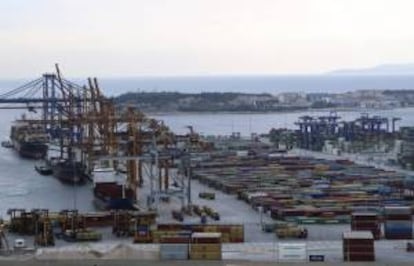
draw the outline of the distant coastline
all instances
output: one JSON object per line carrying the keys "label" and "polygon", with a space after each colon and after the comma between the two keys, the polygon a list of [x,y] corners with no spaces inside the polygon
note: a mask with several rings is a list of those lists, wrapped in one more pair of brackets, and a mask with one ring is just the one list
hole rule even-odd
{"label": "distant coastline", "polygon": [[201,93],[161,92],[130,92],[114,98],[115,104],[120,108],[128,106],[133,106],[147,113],[227,113],[288,113],[306,111],[353,111],[358,110],[362,112],[366,112],[376,110],[387,110],[397,108],[411,107],[414,106],[414,90],[362,90],[360,91],[341,93],[301,93],[297,92],[283,93],[275,95],[264,93],[257,94],[225,92]]}
{"label": "distant coastline", "polygon": [[404,108],[410,108],[413,106],[408,106],[404,107],[400,107],[383,109],[369,108],[361,108],[357,109],[353,108],[334,108],[302,109],[292,110],[286,111],[280,110],[282,111],[266,111],[268,112],[260,111],[255,112],[253,111],[233,111],[235,112],[227,111],[211,111],[197,112],[185,111],[163,112],[145,112],[149,115],[157,116],[172,115],[200,115],[223,114],[272,114],[295,113],[299,113],[308,111],[327,112],[359,112],[363,113],[367,112],[368,113],[376,111],[389,110],[399,109]]}

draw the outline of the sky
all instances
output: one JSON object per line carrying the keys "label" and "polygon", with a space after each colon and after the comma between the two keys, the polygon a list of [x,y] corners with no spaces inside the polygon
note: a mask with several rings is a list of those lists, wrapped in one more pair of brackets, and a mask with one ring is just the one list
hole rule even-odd
{"label": "sky", "polygon": [[0,0],[0,78],[22,78],[34,76],[47,71],[53,71],[54,63],[58,62],[63,70],[73,76],[93,76],[106,77],[215,75],[264,74],[318,74],[337,69],[350,68],[362,68],[383,64],[414,63],[414,15],[414,1],[410,0],[35,0]]}

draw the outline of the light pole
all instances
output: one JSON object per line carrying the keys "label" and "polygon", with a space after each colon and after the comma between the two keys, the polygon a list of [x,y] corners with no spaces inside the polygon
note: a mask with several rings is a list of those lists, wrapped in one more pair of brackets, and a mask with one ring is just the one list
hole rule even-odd
{"label": "light pole", "polygon": [[262,228],[263,231],[263,206],[259,206],[258,208],[260,215],[260,224]]}
{"label": "light pole", "polygon": [[189,152],[185,151],[182,157],[182,162],[183,172],[184,176],[187,176],[187,182],[188,180],[187,189],[187,203],[189,207],[192,204],[191,199],[191,180],[192,176],[191,163],[191,156]]}

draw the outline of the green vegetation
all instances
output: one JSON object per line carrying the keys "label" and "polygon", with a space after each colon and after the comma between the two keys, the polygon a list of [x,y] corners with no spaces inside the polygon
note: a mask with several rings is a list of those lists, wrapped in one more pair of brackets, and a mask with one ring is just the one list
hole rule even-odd
{"label": "green vegetation", "polygon": [[285,149],[289,150],[293,148],[296,144],[297,141],[295,131],[286,129],[278,129],[272,128],[269,133],[269,138],[272,143],[278,148],[279,148],[283,145]]}
{"label": "green vegetation", "polygon": [[267,111],[284,110],[291,108],[289,107],[282,108],[272,105],[278,101],[271,94],[257,94],[235,93],[230,92],[222,93],[217,92],[207,93],[200,93],[196,94],[192,93],[164,92],[130,92],[119,96],[114,99],[116,104],[119,106],[126,105],[133,105],[145,111],[171,111],[194,112],[213,112],[226,111],[233,112],[249,111],[253,112],[258,111]]}

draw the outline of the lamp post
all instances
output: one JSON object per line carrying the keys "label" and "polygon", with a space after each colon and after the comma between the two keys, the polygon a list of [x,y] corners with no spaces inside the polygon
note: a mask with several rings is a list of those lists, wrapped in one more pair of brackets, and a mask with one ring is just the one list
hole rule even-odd
{"label": "lamp post", "polygon": [[183,173],[186,177],[187,175],[187,203],[189,207],[192,203],[191,198],[191,180],[192,176],[191,161],[191,156],[189,152],[185,151],[182,157],[182,163]]}
{"label": "lamp post", "polygon": [[263,206],[259,206],[258,208],[260,215],[260,224],[263,230]]}

